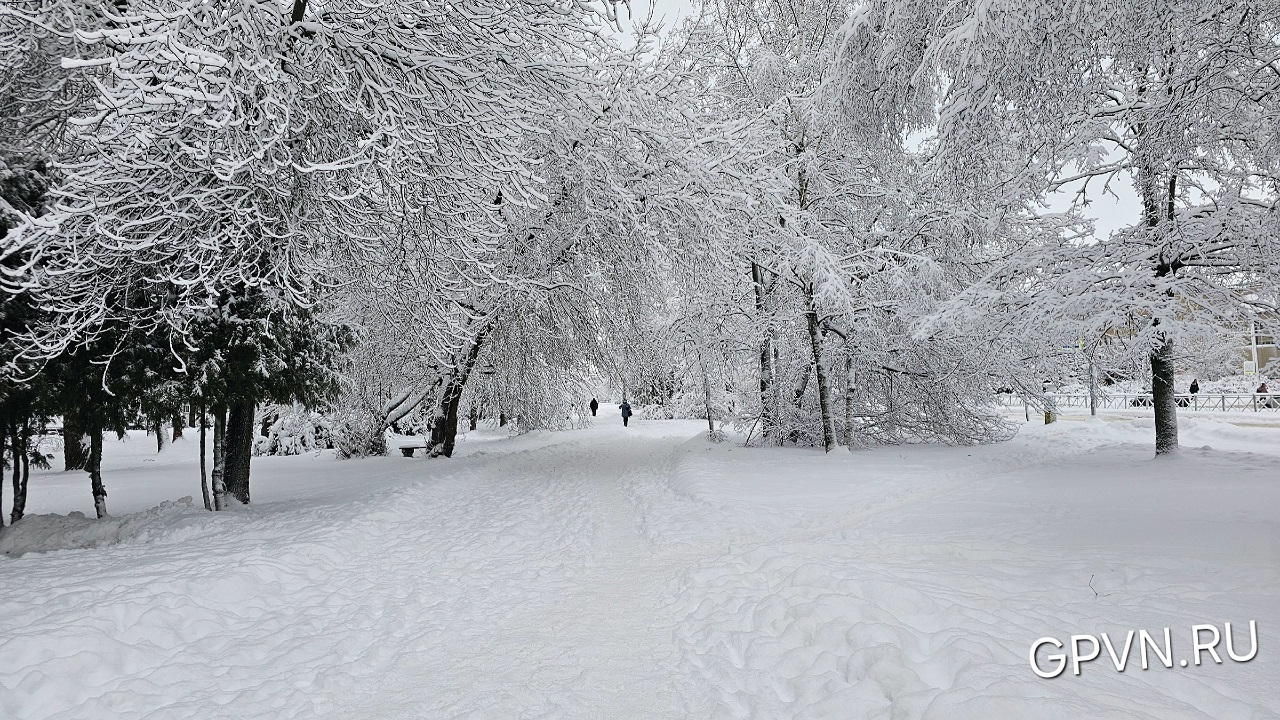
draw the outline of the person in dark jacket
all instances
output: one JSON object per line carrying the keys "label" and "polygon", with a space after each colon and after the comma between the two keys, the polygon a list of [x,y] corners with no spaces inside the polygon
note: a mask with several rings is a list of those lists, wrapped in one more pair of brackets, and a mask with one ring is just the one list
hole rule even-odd
{"label": "person in dark jacket", "polygon": [[593,397],[589,404],[589,408],[591,412],[592,416],[596,416],[599,405],[598,401]]}
{"label": "person in dark jacket", "polygon": [[1189,392],[1191,394],[1198,394],[1200,387],[1198,383],[1198,379],[1193,379],[1190,385]]}
{"label": "person in dark jacket", "polygon": [[631,407],[625,400],[619,405],[624,425],[624,427],[627,427],[629,418],[632,414]]}

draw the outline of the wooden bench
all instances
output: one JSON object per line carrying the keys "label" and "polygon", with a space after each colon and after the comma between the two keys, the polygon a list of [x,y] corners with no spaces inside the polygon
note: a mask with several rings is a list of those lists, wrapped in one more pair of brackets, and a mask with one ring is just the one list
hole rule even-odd
{"label": "wooden bench", "polygon": [[403,456],[409,458],[413,457],[414,452],[419,449],[426,449],[427,445],[401,445],[399,448]]}

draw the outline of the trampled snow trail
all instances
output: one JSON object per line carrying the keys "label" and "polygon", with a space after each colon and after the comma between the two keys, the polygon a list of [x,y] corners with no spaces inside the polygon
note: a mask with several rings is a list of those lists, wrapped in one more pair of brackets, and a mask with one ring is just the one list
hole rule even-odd
{"label": "trampled snow trail", "polygon": [[[0,716],[28,719],[103,717],[345,717],[376,718],[489,717],[678,718],[672,622],[658,616],[663,587],[680,569],[648,552],[627,487],[660,474],[687,428],[669,434],[596,427],[567,442],[510,454],[433,463],[405,459],[405,473],[440,471],[443,477],[376,494],[353,507],[331,504],[289,512],[270,507],[210,517],[194,511],[187,526],[151,542],[17,559],[0,594],[0,679],[5,683]],[[69,692],[66,677],[78,679]]]}
{"label": "trampled snow trail", "polygon": [[[383,704],[388,717],[560,717],[653,718],[680,717],[675,687],[677,653],[672,636],[673,622],[660,616],[661,590],[681,569],[652,556],[644,544],[627,488],[637,480],[659,476],[675,445],[670,437],[619,436],[619,430],[589,432],[589,438],[551,447],[478,469],[458,484],[449,506],[438,505],[437,516],[462,519],[455,531],[443,533],[460,541],[445,554],[459,562],[446,571],[462,585],[480,583],[464,606],[448,608],[430,624],[428,632],[463,637],[460,645],[440,646],[425,636],[354,710]],[[423,527],[409,545],[439,542],[435,530]]]}

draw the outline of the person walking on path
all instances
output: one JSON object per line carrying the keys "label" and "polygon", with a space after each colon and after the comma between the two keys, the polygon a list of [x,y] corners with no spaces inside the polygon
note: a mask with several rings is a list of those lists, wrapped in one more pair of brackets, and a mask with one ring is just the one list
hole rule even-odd
{"label": "person walking on path", "polygon": [[596,416],[599,405],[597,399],[593,397],[589,404],[589,408],[593,417]]}
{"label": "person walking on path", "polygon": [[624,427],[627,427],[629,418],[632,414],[631,407],[625,400],[619,405],[623,421]]}
{"label": "person walking on path", "polygon": [[1198,393],[1200,388],[1198,381],[1198,379],[1193,378],[1189,389],[1189,393],[1194,395]]}
{"label": "person walking on path", "polygon": [[1265,381],[1256,388],[1256,393],[1263,396],[1258,402],[1263,408],[1280,408],[1280,403],[1270,391]]}

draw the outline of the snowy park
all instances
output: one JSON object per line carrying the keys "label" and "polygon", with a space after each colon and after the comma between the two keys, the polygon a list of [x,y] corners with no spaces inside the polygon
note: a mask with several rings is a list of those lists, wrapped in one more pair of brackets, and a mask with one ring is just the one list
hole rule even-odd
{"label": "snowy park", "polygon": [[1,0],[0,33],[0,720],[566,719],[865,720],[1259,720],[1280,715],[1280,0]]}

